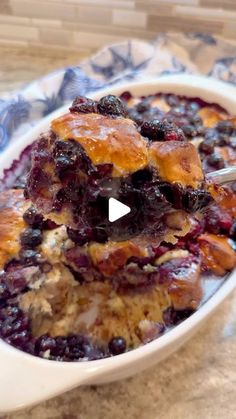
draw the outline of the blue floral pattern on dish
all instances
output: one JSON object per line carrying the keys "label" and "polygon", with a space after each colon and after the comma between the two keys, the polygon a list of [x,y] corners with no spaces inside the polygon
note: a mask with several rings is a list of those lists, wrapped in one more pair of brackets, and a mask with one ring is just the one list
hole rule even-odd
{"label": "blue floral pattern on dish", "polygon": [[10,141],[14,141],[30,127],[36,123],[43,117],[49,114],[71,100],[77,95],[88,95],[92,92],[109,86],[130,80],[141,80],[166,74],[179,73],[199,73],[214,77],[236,85],[236,44],[230,41],[207,34],[197,33],[182,34],[172,33],[162,33],[152,43],[135,40],[120,43],[106,47],[78,66],[57,70],[30,84],[19,92],[0,99],[0,151],[6,147]]}

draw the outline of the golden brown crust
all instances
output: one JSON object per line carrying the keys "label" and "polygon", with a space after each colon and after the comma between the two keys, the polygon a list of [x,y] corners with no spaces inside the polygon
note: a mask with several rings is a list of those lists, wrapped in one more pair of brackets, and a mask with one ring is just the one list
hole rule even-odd
{"label": "golden brown crust", "polygon": [[223,146],[225,147],[215,147],[215,151],[216,155],[218,155],[222,158],[223,158],[225,162],[226,162],[230,165],[236,165],[236,150],[231,147],[227,146]]}
{"label": "golden brown crust", "polygon": [[69,113],[51,122],[52,130],[61,138],[65,140],[73,139],[79,142],[83,147],[94,165],[106,163],[111,163],[114,165],[113,172],[113,176],[123,176],[141,169],[147,165],[147,143],[138,132],[133,121],[128,119],[120,118],[113,119],[113,118],[98,114],[83,114]]}
{"label": "golden brown crust", "polygon": [[151,104],[150,102],[151,107],[156,107],[158,108],[164,112],[168,112],[170,109],[170,107],[166,101],[166,100],[160,97],[155,97],[151,102]]}
{"label": "golden brown crust", "polygon": [[173,306],[176,310],[180,310],[191,309],[196,310],[200,303],[203,296],[202,282],[200,274],[200,267],[197,263],[192,263],[191,268],[187,272],[186,276],[182,273],[178,274],[178,272],[168,288],[168,293],[172,302]]}
{"label": "golden brown crust", "polygon": [[234,116],[230,116],[226,113],[225,112],[221,112],[218,110],[214,108],[210,107],[204,107],[198,111],[198,115],[202,118],[203,122],[203,125],[207,128],[213,128],[218,122],[223,121],[227,121],[232,122],[235,126],[236,124],[236,117]]}
{"label": "golden brown crust", "polygon": [[151,164],[159,171],[159,174],[162,179],[168,182],[177,182],[184,186],[188,186],[197,187],[204,178],[198,153],[195,147],[191,143],[171,141],[169,142],[155,142],[151,144],[149,151],[149,156]]}
{"label": "golden brown crust", "polygon": [[208,107],[204,107],[198,111],[198,115],[202,118],[203,122],[203,125],[207,128],[213,128],[218,122],[226,120],[233,123],[235,126],[236,124],[236,117],[234,116],[230,116],[226,113],[220,111],[216,109]]}
{"label": "golden brown crust", "polygon": [[232,191],[230,187],[226,186],[220,186],[212,184],[208,184],[208,189],[213,198],[218,205],[224,209],[225,209],[234,217],[236,217],[236,194]]}
{"label": "golden brown crust", "polygon": [[25,201],[24,196],[22,190],[8,190],[0,193],[0,269],[2,269],[5,263],[9,260],[17,255],[20,249],[19,237],[26,225],[22,217],[23,214],[29,205],[28,201]]}
{"label": "golden brown crust", "polygon": [[88,246],[88,251],[92,261],[95,267],[105,276],[112,276],[117,270],[125,265],[127,261],[130,257],[139,257],[141,258],[147,256],[147,250],[135,244],[131,241],[115,242],[110,241],[104,244],[94,243]]}
{"label": "golden brown crust", "polygon": [[219,276],[223,276],[229,271],[233,269],[236,265],[236,254],[232,248],[227,237],[219,236],[212,234],[205,233],[201,235],[198,239],[203,258],[203,261],[206,267],[215,274]]}
{"label": "golden brown crust", "polygon": [[204,107],[198,111],[198,115],[202,118],[203,122],[203,125],[207,128],[211,128],[215,126],[219,121],[226,119],[227,115],[216,110],[217,109],[206,107]]}

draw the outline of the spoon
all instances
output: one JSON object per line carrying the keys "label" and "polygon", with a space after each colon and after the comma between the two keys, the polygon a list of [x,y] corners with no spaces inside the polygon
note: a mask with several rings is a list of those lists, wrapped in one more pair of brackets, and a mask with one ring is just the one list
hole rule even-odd
{"label": "spoon", "polygon": [[236,181],[236,166],[232,166],[226,168],[209,173],[206,175],[206,179],[209,180],[213,181],[214,183],[221,184],[230,183],[228,182]]}

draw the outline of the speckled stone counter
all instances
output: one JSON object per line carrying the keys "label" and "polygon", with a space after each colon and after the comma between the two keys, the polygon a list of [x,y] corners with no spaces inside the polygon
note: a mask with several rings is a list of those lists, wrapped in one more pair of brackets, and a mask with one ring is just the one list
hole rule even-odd
{"label": "speckled stone counter", "polygon": [[[52,400],[14,414],[2,416],[0,419],[122,419],[223,419],[231,419],[236,418],[236,290],[209,320],[205,326],[183,347],[168,359],[150,370],[124,381],[109,385],[78,388]],[[38,77],[55,68],[77,62],[85,57],[72,52],[48,51],[43,50],[7,49],[1,47],[0,82],[0,92],[5,92]]]}

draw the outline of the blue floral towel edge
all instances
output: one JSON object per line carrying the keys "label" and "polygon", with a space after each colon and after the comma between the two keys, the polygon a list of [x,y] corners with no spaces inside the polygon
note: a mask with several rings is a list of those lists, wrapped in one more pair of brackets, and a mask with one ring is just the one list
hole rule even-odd
{"label": "blue floral towel edge", "polygon": [[79,65],[55,71],[31,83],[23,89],[0,100],[0,151],[4,150],[9,143],[15,140],[41,119],[78,95],[85,95],[89,93],[108,86],[131,80],[141,80],[147,78],[176,73],[198,73],[217,78],[236,85],[236,43],[217,37],[200,33],[181,34],[173,33],[166,34],[160,34],[152,43],[136,40],[131,40],[106,47]]}

